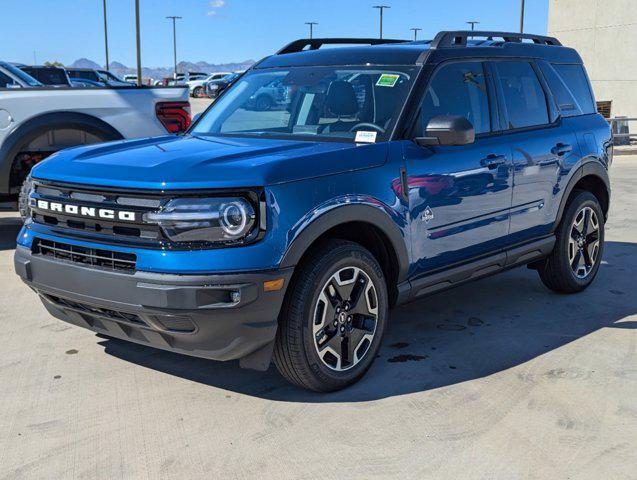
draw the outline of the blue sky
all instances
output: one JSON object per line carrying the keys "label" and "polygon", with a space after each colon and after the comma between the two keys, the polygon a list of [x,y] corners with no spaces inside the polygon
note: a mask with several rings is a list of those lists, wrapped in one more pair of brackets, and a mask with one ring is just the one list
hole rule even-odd
{"label": "blue sky", "polygon": [[[497,30],[518,30],[520,0],[357,0],[141,0],[142,64],[149,67],[172,65],[172,26],[166,15],[179,15],[184,18],[178,24],[178,60],[219,63],[262,58],[292,39],[308,36],[305,21],[317,21],[315,36],[378,36],[378,11],[370,7],[382,2],[393,7],[385,13],[384,34],[387,38],[411,38],[410,27],[422,27],[421,38],[431,38],[439,29],[465,29],[467,20],[479,20],[481,28]],[[35,51],[38,64],[48,60],[57,60],[67,64],[82,56],[104,64],[102,0],[0,0],[0,30],[2,37],[0,44],[0,60],[33,63]],[[130,66],[135,63],[134,0],[107,0],[108,9],[110,58]],[[526,0],[525,31],[537,33],[547,33],[548,0]]]}

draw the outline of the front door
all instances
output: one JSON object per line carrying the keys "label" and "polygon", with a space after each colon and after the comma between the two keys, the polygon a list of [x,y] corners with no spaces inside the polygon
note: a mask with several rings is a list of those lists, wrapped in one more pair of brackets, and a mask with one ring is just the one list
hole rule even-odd
{"label": "front door", "polygon": [[500,135],[493,133],[495,95],[491,84],[487,80],[485,63],[478,61],[444,63],[433,75],[422,102],[420,123],[425,126],[431,118],[438,115],[460,115],[466,117],[475,127],[476,139],[472,145],[421,147],[410,141],[403,143],[409,198],[412,241],[412,254],[415,264],[411,273],[415,277],[444,266],[448,266],[500,250],[505,246],[509,228],[509,216],[512,194],[511,149]]}

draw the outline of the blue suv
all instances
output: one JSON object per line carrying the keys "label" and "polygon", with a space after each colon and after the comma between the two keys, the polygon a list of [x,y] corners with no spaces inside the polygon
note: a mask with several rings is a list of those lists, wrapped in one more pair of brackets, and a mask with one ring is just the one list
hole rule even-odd
{"label": "blue suv", "polygon": [[[240,366],[266,370],[273,359],[282,375],[296,385],[317,391],[334,391],[356,382],[371,367],[388,324],[388,308],[523,264],[537,270],[545,285],[556,292],[573,293],[585,289],[594,280],[601,262],[610,194],[608,170],[612,157],[611,130],[597,110],[580,55],[553,38],[522,33],[443,31],[430,41],[414,42],[362,39],[313,39],[296,41],[257,64],[239,79],[183,134],[79,147],[56,153],[33,169],[28,185],[29,216],[19,236],[14,268],[55,317],[108,336],[185,354],[219,360],[240,359]],[[275,83],[282,89],[279,101],[268,109],[254,109],[251,102]],[[328,44],[350,44],[338,48],[320,48]]]}

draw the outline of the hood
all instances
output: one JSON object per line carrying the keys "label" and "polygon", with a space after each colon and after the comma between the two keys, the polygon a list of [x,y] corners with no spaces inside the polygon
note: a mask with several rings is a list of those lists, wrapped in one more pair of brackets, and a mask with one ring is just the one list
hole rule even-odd
{"label": "hood", "polygon": [[315,177],[339,173],[382,165],[386,160],[388,143],[358,145],[351,143],[199,136],[186,135],[113,142],[89,146],[78,147],[58,152],[36,166],[32,171],[33,178],[60,182],[102,186],[161,190],[234,188],[264,186]]}

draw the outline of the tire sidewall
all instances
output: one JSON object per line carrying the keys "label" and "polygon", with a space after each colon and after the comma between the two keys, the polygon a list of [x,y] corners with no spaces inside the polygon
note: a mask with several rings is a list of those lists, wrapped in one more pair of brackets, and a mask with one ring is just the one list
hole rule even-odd
{"label": "tire sidewall", "polygon": [[[567,210],[564,221],[560,227],[559,247],[564,264],[564,270],[569,277],[569,281],[580,288],[584,288],[590,284],[597,275],[602,259],[604,251],[605,236],[604,227],[605,218],[600,205],[595,196],[589,192],[581,192],[575,198]],[[594,210],[597,216],[599,224],[599,237],[600,243],[599,250],[596,261],[590,273],[583,279],[578,278],[573,271],[569,262],[568,253],[568,245],[573,223],[577,214],[585,207],[589,207]]]}
{"label": "tire sidewall", "polygon": [[[339,388],[355,381],[359,378],[371,367],[380,346],[386,326],[388,314],[388,298],[386,285],[382,271],[376,260],[363,248],[351,247],[344,251],[328,256],[328,262],[323,263],[315,272],[313,288],[307,292],[306,301],[303,309],[302,330],[302,343],[306,359],[313,374],[319,378],[322,383],[334,385],[334,388]],[[344,371],[335,371],[325,365],[317,353],[314,345],[313,330],[314,312],[323,286],[334,273],[346,267],[357,267],[364,271],[370,278],[376,290],[378,305],[378,318],[374,337],[362,360],[352,368]]]}

